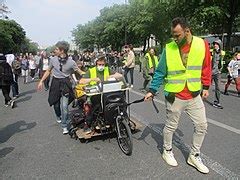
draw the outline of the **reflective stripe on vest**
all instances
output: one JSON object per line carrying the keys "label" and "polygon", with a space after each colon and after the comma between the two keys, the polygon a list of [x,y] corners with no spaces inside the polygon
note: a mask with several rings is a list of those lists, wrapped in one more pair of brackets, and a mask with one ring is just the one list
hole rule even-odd
{"label": "reflective stripe on vest", "polygon": [[[97,68],[95,67],[89,69],[90,74],[90,78],[93,79],[93,78],[97,78]],[[104,69],[104,81],[106,81],[109,76],[110,72],[109,74],[109,67],[106,66]],[[92,81],[91,80],[90,85],[95,85],[96,83],[96,81]]]}
{"label": "reflective stripe on vest", "polygon": [[[149,68],[153,68],[152,58],[151,57],[149,53],[146,53],[145,57],[147,57],[148,61]],[[158,57],[154,55],[155,69],[157,67],[158,63]]]}
{"label": "reflective stripe on vest", "polygon": [[187,66],[186,67],[183,65],[179,49],[177,45],[174,41],[166,45],[166,59],[168,72],[167,70],[167,76],[165,79],[165,90],[169,92],[173,92],[177,93],[182,91],[184,88],[187,83],[187,85],[188,89],[193,92],[195,91],[199,91],[201,88],[201,80],[202,66],[205,55],[205,45],[204,41],[200,38],[193,36],[193,38],[188,56],[187,62]]}

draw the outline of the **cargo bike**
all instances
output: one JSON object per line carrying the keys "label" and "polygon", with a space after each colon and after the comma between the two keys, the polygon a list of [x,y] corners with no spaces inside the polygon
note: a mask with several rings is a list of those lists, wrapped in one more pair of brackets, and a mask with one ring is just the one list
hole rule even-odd
{"label": "cargo bike", "polygon": [[[136,130],[139,126],[139,123],[130,119],[130,109],[128,109],[131,104],[136,103],[143,102],[144,99],[137,100],[129,104],[129,94],[130,88],[125,84],[121,81],[110,81],[91,86],[77,85],[75,88],[75,95],[77,99],[78,109],[79,111],[73,115],[72,120],[72,127],[69,133],[72,138],[79,139],[83,141],[87,140],[95,136],[98,136],[115,133],[118,144],[123,153],[127,155],[131,155],[133,147],[132,135],[132,131]],[[88,116],[89,109],[91,109],[92,116],[93,120],[91,127],[92,131],[87,135],[84,131],[84,126],[86,123],[86,119]],[[89,100],[93,97],[97,97],[100,103],[98,105],[94,104],[94,105],[89,104]]]}

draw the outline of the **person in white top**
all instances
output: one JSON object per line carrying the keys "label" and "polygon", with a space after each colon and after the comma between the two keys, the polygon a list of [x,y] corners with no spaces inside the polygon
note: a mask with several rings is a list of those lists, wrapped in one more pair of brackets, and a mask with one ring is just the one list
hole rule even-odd
{"label": "person in white top", "polygon": [[240,52],[236,52],[234,55],[233,60],[232,59],[228,65],[228,73],[229,71],[228,79],[227,83],[225,85],[225,89],[224,93],[225,95],[229,95],[228,92],[228,88],[230,85],[232,80],[234,80],[236,85],[236,88],[238,93],[238,97],[240,97]]}
{"label": "person in white top", "polygon": [[29,55],[29,63],[30,75],[32,79],[33,82],[34,78],[36,70],[36,64],[34,59],[32,55]]}
{"label": "person in white top", "polygon": [[39,71],[39,65],[41,57],[41,56],[40,52],[37,52],[37,53],[34,57],[35,62],[36,66],[36,73],[38,73],[38,77],[40,80],[41,76],[41,75]]}
{"label": "person in white top", "polygon": [[7,60],[7,62],[12,68],[12,62],[14,61],[15,57],[13,54],[6,54],[5,56]]}
{"label": "person in white top", "polygon": [[123,67],[124,71],[124,77],[126,81],[126,83],[129,83],[127,75],[129,71],[130,73],[130,78],[131,80],[130,87],[133,87],[133,76],[135,64],[135,56],[133,51],[133,47],[130,43],[130,45],[125,45],[125,47],[124,47],[126,52],[128,53],[127,60],[124,65]]}
{"label": "person in white top", "polygon": [[[49,58],[47,56],[46,52],[43,52],[40,59],[39,64],[39,66],[40,80],[44,74],[49,67]],[[49,85],[50,77],[49,75],[44,81],[45,92],[46,91],[49,89]]]}

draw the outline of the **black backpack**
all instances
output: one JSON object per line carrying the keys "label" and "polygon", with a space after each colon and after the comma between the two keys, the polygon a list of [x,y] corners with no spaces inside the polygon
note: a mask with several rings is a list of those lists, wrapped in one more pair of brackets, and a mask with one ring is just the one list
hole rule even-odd
{"label": "black backpack", "polygon": [[2,82],[2,84],[7,85],[9,85],[13,83],[13,75],[12,70],[9,64],[5,63],[1,63],[0,68],[0,79]]}

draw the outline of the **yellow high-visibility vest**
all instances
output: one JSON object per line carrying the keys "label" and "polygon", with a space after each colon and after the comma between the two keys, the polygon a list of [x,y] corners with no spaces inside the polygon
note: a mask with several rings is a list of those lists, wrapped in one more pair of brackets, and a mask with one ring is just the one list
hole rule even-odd
{"label": "yellow high-visibility vest", "polygon": [[184,88],[187,83],[187,85],[188,89],[192,92],[198,91],[201,90],[202,86],[201,81],[202,67],[205,56],[205,44],[203,39],[193,36],[193,38],[188,56],[186,68],[183,64],[178,46],[175,41],[171,42],[166,45],[166,52],[167,72],[167,76],[165,79],[165,90],[169,92],[173,92],[176,93],[181,92]]}
{"label": "yellow high-visibility vest", "polygon": [[[97,68],[95,67],[93,67],[89,69],[90,75],[91,80],[92,78],[97,78]],[[106,81],[109,76],[110,72],[109,74],[109,67],[105,66],[104,71],[104,81]],[[96,83],[96,81],[91,81],[90,84],[91,85],[95,85]]]}
{"label": "yellow high-visibility vest", "polygon": [[[152,58],[151,57],[149,53],[146,53],[145,57],[147,57],[148,61],[149,68],[153,68]],[[154,55],[155,69],[157,67],[158,63],[158,57]]]}
{"label": "yellow high-visibility vest", "polygon": [[122,63],[125,65],[126,65],[127,61],[127,57],[126,55],[123,59]]}

